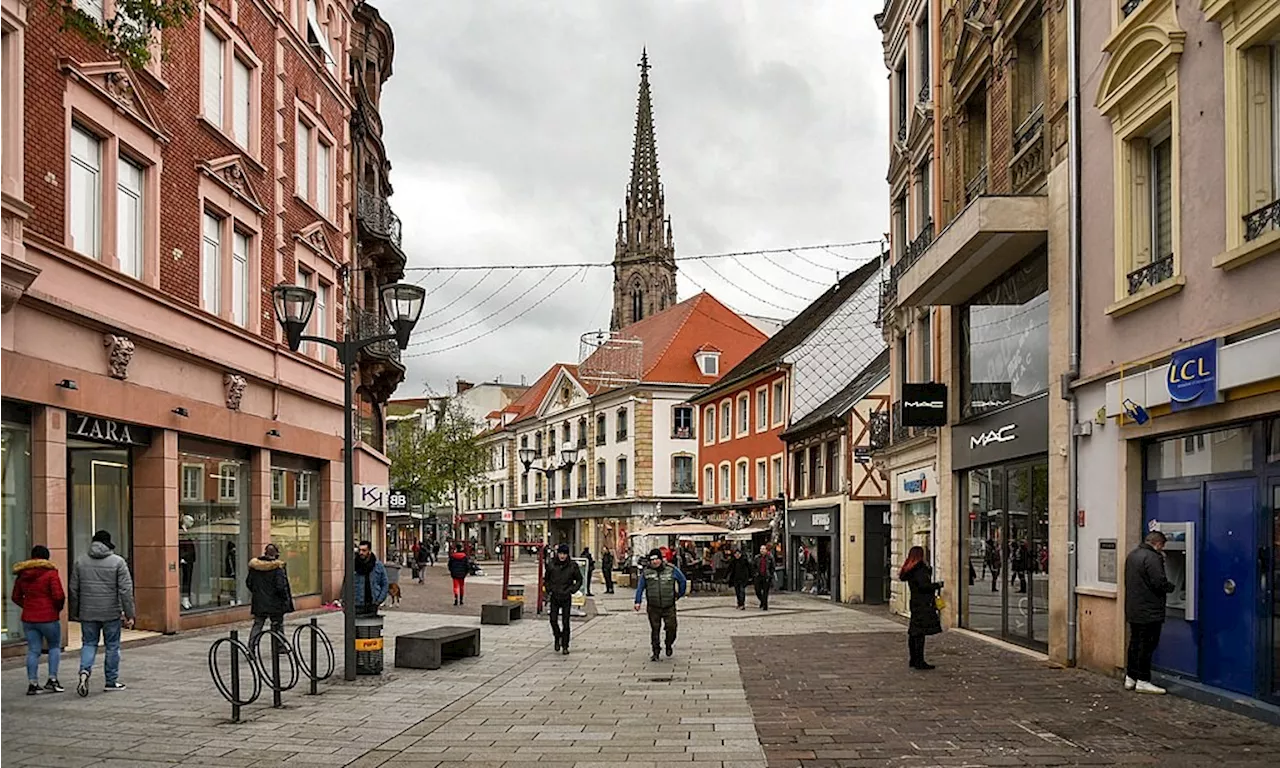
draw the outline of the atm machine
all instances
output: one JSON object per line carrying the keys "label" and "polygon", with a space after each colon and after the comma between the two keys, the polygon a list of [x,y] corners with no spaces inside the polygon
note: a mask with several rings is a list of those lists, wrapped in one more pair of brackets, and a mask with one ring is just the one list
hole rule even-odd
{"label": "atm machine", "polygon": [[1175,586],[1175,591],[1168,596],[1166,618],[1190,621],[1197,620],[1196,591],[1197,578],[1196,569],[1196,553],[1195,522],[1167,522],[1152,520],[1148,525],[1149,531],[1159,531],[1165,535],[1167,540],[1164,550],[1166,576]]}

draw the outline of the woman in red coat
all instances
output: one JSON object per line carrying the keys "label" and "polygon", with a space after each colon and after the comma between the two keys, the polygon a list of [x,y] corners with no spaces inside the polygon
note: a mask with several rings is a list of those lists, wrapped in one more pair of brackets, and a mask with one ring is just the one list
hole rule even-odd
{"label": "woman in red coat", "polygon": [[[44,692],[59,693],[64,691],[57,678],[61,649],[61,635],[60,616],[65,603],[65,595],[56,565],[49,560],[50,552],[45,546],[37,545],[31,551],[31,559],[17,563],[13,570],[17,574],[11,598],[14,603],[22,608],[21,616],[28,645],[27,660],[28,685],[27,695],[35,695]],[[48,680],[42,689],[38,683],[39,659],[44,641],[48,644]]]}

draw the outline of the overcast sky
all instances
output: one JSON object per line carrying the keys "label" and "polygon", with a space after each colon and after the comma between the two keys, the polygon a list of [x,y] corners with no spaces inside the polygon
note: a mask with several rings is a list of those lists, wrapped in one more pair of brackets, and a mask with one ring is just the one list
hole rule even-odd
{"label": "overcast sky", "polygon": [[[410,281],[422,280],[429,293],[397,398],[450,390],[455,380],[533,382],[552,362],[577,362],[580,334],[609,325],[612,271],[608,269],[422,273],[411,268],[429,265],[611,263],[617,222],[629,179],[641,49],[647,45],[660,168],[678,256],[858,241],[880,237],[887,227],[887,84],[878,31],[872,19],[880,0],[554,0],[374,0],[396,35],[394,70],[382,97],[386,146],[392,165],[393,206],[403,222]],[[682,300],[704,288],[737,311],[785,318],[879,249],[867,246],[765,258],[758,256],[680,264],[679,293]]]}

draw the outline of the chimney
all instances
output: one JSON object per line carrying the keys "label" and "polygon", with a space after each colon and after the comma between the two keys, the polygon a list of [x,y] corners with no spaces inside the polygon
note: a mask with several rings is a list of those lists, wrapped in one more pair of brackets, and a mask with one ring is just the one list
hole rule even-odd
{"label": "chimney", "polygon": [[474,384],[471,382],[460,379],[456,380],[456,394],[460,395],[473,388]]}

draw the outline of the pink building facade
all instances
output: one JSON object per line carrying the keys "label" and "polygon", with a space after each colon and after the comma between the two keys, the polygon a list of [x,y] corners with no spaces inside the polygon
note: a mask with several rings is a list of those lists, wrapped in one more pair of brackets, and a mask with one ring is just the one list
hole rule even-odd
{"label": "pink building facade", "polygon": [[[282,343],[269,293],[281,281],[306,285],[319,294],[309,333],[339,339],[362,305],[349,299],[403,274],[397,227],[394,255],[365,264],[365,228],[358,214],[351,124],[369,82],[376,91],[390,71],[390,32],[375,14],[329,0],[210,0],[187,25],[164,33],[167,55],[133,70],[71,33],[62,33],[42,2],[3,0],[3,291],[4,551],[6,575],[34,544],[45,544],[63,569],[86,551],[95,529],[108,529],[133,570],[141,629],[168,633],[247,618],[246,562],[272,541],[284,552],[300,610],[337,597],[342,580],[342,377],[333,351],[313,345],[293,354]],[[362,421],[382,415],[379,407],[404,374],[389,354],[361,360]],[[381,427],[363,430],[354,461],[355,483],[387,485]],[[385,43],[352,53],[348,43],[362,23],[374,24]],[[381,543],[381,513],[357,510],[360,535]],[[367,65],[353,55],[386,56],[371,77],[351,78]],[[4,640],[16,640],[22,630],[11,611],[5,615]],[[115,13],[114,2],[81,4],[89,15]]]}

